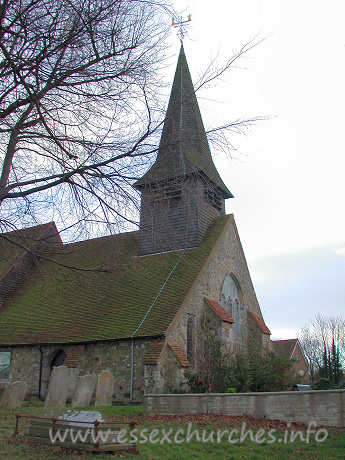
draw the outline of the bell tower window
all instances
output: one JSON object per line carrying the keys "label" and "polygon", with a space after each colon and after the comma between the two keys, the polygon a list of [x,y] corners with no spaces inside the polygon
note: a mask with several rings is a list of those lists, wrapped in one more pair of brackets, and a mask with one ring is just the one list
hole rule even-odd
{"label": "bell tower window", "polygon": [[208,202],[210,202],[213,207],[220,211],[222,210],[222,196],[220,190],[210,185],[207,185],[205,189],[205,198],[206,198]]}
{"label": "bell tower window", "polygon": [[167,181],[166,183],[157,185],[151,185],[150,194],[150,200],[152,204],[155,204],[168,201],[169,200],[176,200],[182,198],[182,190],[181,183],[176,181]]}

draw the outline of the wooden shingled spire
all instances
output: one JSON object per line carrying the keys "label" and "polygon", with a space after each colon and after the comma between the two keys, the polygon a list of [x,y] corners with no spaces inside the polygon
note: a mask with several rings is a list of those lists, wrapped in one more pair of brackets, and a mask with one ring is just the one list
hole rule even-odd
{"label": "wooden shingled spire", "polygon": [[225,199],[233,196],[222,180],[213,162],[194,88],[190,74],[184,50],[182,43],[180,52],[162,134],[156,161],[146,174],[133,185],[139,189],[151,183],[198,173],[204,174],[210,180],[221,190]]}
{"label": "wooden shingled spire", "polygon": [[140,244],[139,254],[143,255],[178,249],[197,247],[214,217],[225,214],[225,199],[234,197],[221,178],[213,162],[206,134],[182,43],[180,51],[156,160],[152,167],[133,186],[141,191]]}

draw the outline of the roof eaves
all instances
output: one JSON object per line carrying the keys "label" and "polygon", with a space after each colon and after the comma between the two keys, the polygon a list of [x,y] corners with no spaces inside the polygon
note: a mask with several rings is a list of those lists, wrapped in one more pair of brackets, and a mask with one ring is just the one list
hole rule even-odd
{"label": "roof eaves", "polygon": [[143,360],[143,364],[148,365],[156,365],[158,364],[158,360],[162,352],[164,345],[164,341],[159,341],[161,342],[151,342],[146,354],[146,355]]}
{"label": "roof eaves", "polygon": [[266,325],[263,319],[258,315],[248,310],[248,312],[254,321],[261,332],[270,336],[271,332]]}
{"label": "roof eaves", "polygon": [[204,297],[205,301],[223,322],[233,323],[235,322],[233,318],[229,314],[219,303],[213,300]]}
{"label": "roof eaves", "polygon": [[190,363],[188,359],[185,355],[181,348],[177,344],[169,342],[168,341],[168,346],[172,351],[175,356],[179,362],[182,368],[185,368],[190,367]]}

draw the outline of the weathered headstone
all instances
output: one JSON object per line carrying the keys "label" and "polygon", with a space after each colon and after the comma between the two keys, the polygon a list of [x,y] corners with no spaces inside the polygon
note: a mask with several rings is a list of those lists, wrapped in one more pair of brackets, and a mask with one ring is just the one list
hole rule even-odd
{"label": "weathered headstone", "polygon": [[90,405],[92,395],[96,385],[97,380],[97,376],[89,375],[91,374],[79,377],[76,389],[72,402],[72,407],[85,407]]}
{"label": "weathered headstone", "polygon": [[5,389],[2,395],[0,402],[0,408],[13,409],[21,407],[23,401],[27,390],[27,386],[23,383],[19,381],[17,381],[8,385]]}
{"label": "weathered headstone", "polygon": [[95,406],[108,406],[112,404],[113,391],[114,385],[114,379],[111,373],[107,370],[103,370],[99,376],[97,384],[96,393]]}
{"label": "weathered headstone", "polygon": [[72,369],[64,366],[53,367],[50,379],[49,384],[47,395],[45,401],[45,406],[58,407],[65,406],[69,391],[72,379],[75,373],[75,369]]}

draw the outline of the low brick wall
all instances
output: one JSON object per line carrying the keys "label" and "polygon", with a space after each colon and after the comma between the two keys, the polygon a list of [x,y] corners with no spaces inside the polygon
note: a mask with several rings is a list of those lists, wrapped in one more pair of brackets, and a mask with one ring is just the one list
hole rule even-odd
{"label": "low brick wall", "polygon": [[172,394],[144,395],[144,403],[146,410],[149,414],[184,414],[207,413],[225,415],[250,415],[255,417],[273,419],[289,422],[294,422],[308,423],[315,420],[318,425],[345,427],[345,390],[326,390],[322,391],[305,391],[301,392],[293,391],[269,393],[216,394],[186,394],[178,395]]}

